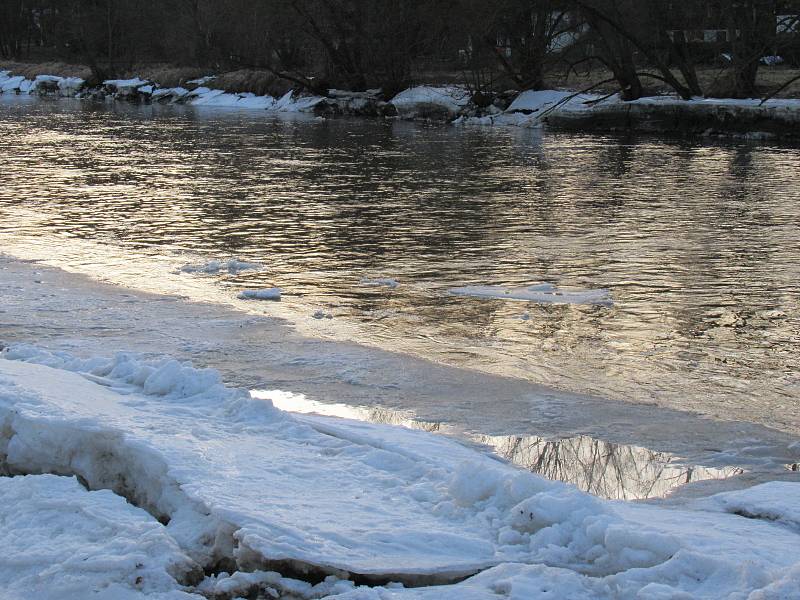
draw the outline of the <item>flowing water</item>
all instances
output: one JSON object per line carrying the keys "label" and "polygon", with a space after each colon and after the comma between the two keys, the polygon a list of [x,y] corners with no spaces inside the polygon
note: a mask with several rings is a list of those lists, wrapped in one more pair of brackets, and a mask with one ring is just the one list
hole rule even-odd
{"label": "flowing water", "polygon": [[[362,343],[458,366],[529,380],[558,389],[754,422],[795,434],[800,433],[800,186],[800,148],[760,143],[621,137],[360,120],[267,116],[259,112],[206,112],[186,107],[147,107],[3,98],[0,109],[0,251],[148,291],[172,293],[287,318],[304,334]],[[453,295],[449,290],[464,286],[525,286],[546,283],[568,291],[608,290],[612,304],[557,304]],[[263,265],[263,270],[211,273],[181,273],[180,266],[233,257]],[[281,303],[236,300],[240,290],[275,286],[284,290]],[[396,279],[397,286],[364,284],[378,278]]]}

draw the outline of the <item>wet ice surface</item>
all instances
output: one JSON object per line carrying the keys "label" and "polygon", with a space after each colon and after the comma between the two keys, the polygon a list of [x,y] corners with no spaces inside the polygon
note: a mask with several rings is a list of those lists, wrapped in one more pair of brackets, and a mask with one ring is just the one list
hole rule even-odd
{"label": "wet ice surface", "polygon": [[255,390],[285,390],[294,403],[283,407],[387,423],[399,422],[446,433],[493,449],[508,460],[546,476],[571,481],[598,495],[614,498],[644,498],[663,495],[680,483],[707,480],[707,484],[724,485],[723,477],[734,476],[743,468],[747,484],[770,478],[798,478],[783,465],[799,462],[798,437],[754,424],[708,420],[688,413],[558,392],[523,381],[441,366],[411,357],[353,345],[303,337],[281,320],[255,316],[225,306],[188,302],[175,297],[151,295],[96,282],[48,267],[0,257],[0,343],[31,342],[84,356],[111,355],[124,349],[153,357],[166,355],[192,360],[195,365],[219,369],[227,382]]}

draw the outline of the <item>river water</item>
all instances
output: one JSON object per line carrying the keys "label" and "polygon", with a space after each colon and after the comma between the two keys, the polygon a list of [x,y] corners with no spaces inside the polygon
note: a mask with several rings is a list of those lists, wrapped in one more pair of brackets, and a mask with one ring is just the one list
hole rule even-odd
{"label": "river water", "polygon": [[[194,109],[3,98],[0,102],[0,251],[143,290],[176,294],[286,318],[305,335],[356,342],[457,366],[523,379],[567,391],[696,412],[713,418],[746,420],[793,434],[800,432],[800,187],[800,149],[772,144],[568,134],[530,130],[477,128],[365,120],[335,120]],[[520,286],[545,283],[567,290],[608,290],[612,304],[553,304],[452,295],[450,289],[467,285]],[[263,264],[262,271],[182,273],[181,266],[232,257]],[[240,290],[274,286],[284,290],[281,303],[237,301]],[[396,279],[397,287],[364,285],[364,279]]]}

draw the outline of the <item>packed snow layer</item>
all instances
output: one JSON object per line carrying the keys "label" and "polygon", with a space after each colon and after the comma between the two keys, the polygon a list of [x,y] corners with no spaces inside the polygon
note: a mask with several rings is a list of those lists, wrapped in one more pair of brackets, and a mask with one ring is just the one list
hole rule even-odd
{"label": "packed snow layer", "polygon": [[536,91],[528,90],[521,93],[517,96],[505,112],[510,113],[526,112],[531,113],[538,112],[557,107],[567,110],[582,110],[586,109],[586,102],[598,99],[598,96],[583,94],[575,94],[574,92],[555,90],[548,90]]}
{"label": "packed snow layer", "polygon": [[202,597],[182,592],[178,580],[185,581],[203,576],[199,566],[186,556],[163,526],[145,511],[130,505],[121,497],[108,490],[88,492],[75,479],[50,475],[30,475],[22,477],[0,477],[0,547],[2,554],[0,561],[0,594],[4,599],[81,600],[87,597],[113,599],[157,598],[177,600]]}
{"label": "packed snow layer", "polygon": [[468,90],[455,86],[444,87],[418,86],[403,91],[396,95],[390,102],[397,109],[398,115],[404,118],[433,117],[438,116],[454,117],[470,102],[471,96]]}
{"label": "packed snow layer", "polygon": [[608,305],[612,304],[610,293],[607,289],[577,290],[570,290],[560,289],[549,283],[543,283],[524,287],[511,288],[502,286],[469,286],[449,289],[450,293],[456,295],[483,298],[503,299],[555,304],[595,304]]}
{"label": "packed snow layer", "polygon": [[[217,372],[196,369],[169,359],[151,363],[123,353],[112,359],[80,359],[25,346],[5,348],[0,367],[0,464],[8,473],[50,473],[80,476],[92,489],[111,488],[168,524],[162,529],[186,555],[206,568],[225,562],[252,575],[220,576],[199,586],[278,585],[279,576],[254,572],[277,570],[302,575],[358,575],[383,587],[330,586],[329,593],[343,592],[342,598],[484,598],[499,594],[514,598],[798,598],[800,536],[795,521],[799,484],[767,485],[715,496],[680,509],[604,501],[509,466],[448,439],[420,431],[317,416],[292,416],[240,391],[223,387]],[[449,585],[408,589],[388,582]],[[725,508],[732,505],[752,507],[747,518]],[[61,492],[49,495],[58,508]],[[155,556],[177,556],[161,549]]]}

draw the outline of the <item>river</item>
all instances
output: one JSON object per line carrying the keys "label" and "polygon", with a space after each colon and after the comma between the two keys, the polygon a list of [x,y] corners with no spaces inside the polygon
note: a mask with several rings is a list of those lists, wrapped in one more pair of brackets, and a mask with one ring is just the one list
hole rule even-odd
{"label": "river", "polygon": [[[800,201],[800,148],[768,143],[566,134],[536,130],[472,128],[392,121],[319,118],[190,108],[6,98],[0,99],[0,251],[143,291],[171,294],[284,318],[304,335],[359,344],[610,400],[697,413],[717,420],[740,420],[800,435]],[[612,304],[554,304],[456,296],[449,291],[462,286],[524,286],[545,283],[566,290],[608,290]],[[263,270],[190,274],[180,268],[232,257],[264,265]],[[281,287],[280,303],[236,300],[241,289]],[[365,280],[395,279],[397,286],[365,285]]]}

